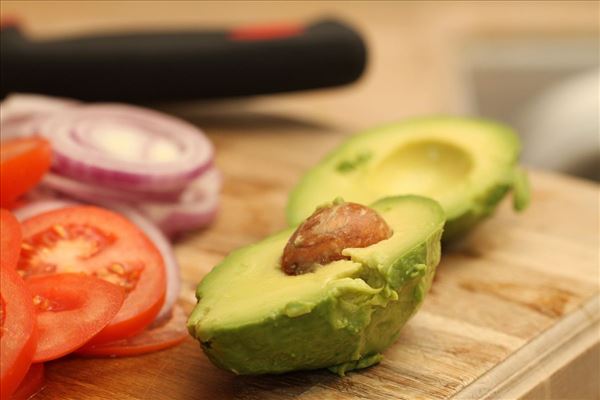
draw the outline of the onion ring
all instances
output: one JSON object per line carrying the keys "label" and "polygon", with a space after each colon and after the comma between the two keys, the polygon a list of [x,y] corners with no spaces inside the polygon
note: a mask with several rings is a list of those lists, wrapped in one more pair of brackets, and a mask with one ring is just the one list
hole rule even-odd
{"label": "onion ring", "polygon": [[183,189],[188,183],[211,167],[214,154],[213,145],[198,128],[183,121],[158,112],[132,106],[116,104],[81,105],[54,113],[41,122],[38,133],[50,140],[53,146],[54,157],[52,169],[59,174],[90,183],[119,189],[155,192],[171,192]]}

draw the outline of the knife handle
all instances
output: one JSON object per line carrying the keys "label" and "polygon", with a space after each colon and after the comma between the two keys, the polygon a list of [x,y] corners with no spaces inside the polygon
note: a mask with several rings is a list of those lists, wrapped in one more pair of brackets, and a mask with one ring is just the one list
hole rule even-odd
{"label": "knife handle", "polygon": [[31,92],[96,101],[123,101],[138,102],[244,96],[336,86],[352,82],[359,78],[365,68],[367,53],[365,45],[360,35],[347,25],[333,20],[325,20],[309,25],[274,25],[211,31],[192,31],[119,34],[33,41],[22,35],[17,25],[10,24],[2,28],[0,37],[2,52],[0,90],[2,97],[11,92]]}

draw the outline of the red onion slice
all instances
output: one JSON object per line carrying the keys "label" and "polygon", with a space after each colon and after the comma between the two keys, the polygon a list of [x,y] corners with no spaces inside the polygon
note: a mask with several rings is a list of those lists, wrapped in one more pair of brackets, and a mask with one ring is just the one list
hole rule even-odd
{"label": "red onion slice", "polygon": [[[161,231],[151,222],[145,217],[130,207],[122,205],[110,207],[110,208],[120,213],[141,229],[154,244],[162,255],[165,267],[167,286],[165,301],[155,320],[161,320],[167,317],[170,313],[179,296],[181,285],[179,273],[179,266],[175,257],[171,244]],[[22,221],[48,211],[81,204],[71,201],[59,199],[51,199],[34,201],[12,211],[18,220]]]}
{"label": "red onion slice", "polygon": [[76,205],[81,204],[76,202],[55,198],[47,200],[39,200],[28,203],[24,205],[13,210],[12,211],[17,219],[21,222],[25,220],[40,214],[50,211],[62,208]]}
{"label": "red onion slice", "polygon": [[182,194],[181,190],[173,192],[157,192],[129,191],[105,187],[88,183],[78,181],[74,179],[49,172],[42,178],[41,185],[44,187],[71,197],[88,202],[102,204],[117,202],[137,203],[144,200],[165,201],[178,201]]}
{"label": "red onion slice", "polygon": [[36,133],[43,120],[52,114],[76,106],[81,103],[74,100],[33,94],[24,94],[19,93],[8,96],[0,105],[0,128],[3,140],[14,137],[32,135]]}
{"label": "red onion slice", "polygon": [[141,195],[137,193],[123,191],[111,190],[79,182],[69,178],[50,173],[45,176],[33,195],[42,192],[41,197],[47,198],[57,194],[70,197],[109,208],[116,208],[123,206],[133,209],[144,215],[153,222],[169,237],[173,237],[183,232],[204,227],[210,224],[217,215],[222,176],[219,170],[212,168],[189,185],[187,189],[174,202],[169,199],[161,199],[158,194],[151,194]]}
{"label": "red onion slice", "polygon": [[157,202],[143,202],[136,205],[137,209],[156,223],[167,236],[172,237],[183,232],[204,227],[210,224],[215,218],[217,214],[219,202],[219,196],[222,183],[222,176],[219,170],[213,168],[191,184],[184,192],[179,202],[173,204]]}
{"label": "red onion slice", "polygon": [[201,131],[193,125],[161,113],[137,107],[117,104],[100,104],[96,105],[85,105],[55,113],[43,120],[38,132],[52,141],[54,155],[53,170],[60,174],[91,183],[121,189],[165,192],[180,190],[192,180],[200,175],[212,165],[214,151],[211,143]]}
{"label": "red onion slice", "polygon": [[81,104],[75,100],[34,94],[16,93],[8,96],[0,105],[0,122],[4,123],[11,120],[20,120],[37,115],[50,113],[63,110]]}

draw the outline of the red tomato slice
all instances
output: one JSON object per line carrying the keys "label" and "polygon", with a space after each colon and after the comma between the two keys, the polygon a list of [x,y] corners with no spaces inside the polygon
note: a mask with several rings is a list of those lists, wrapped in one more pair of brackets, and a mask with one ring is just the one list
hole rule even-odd
{"label": "red tomato slice", "polygon": [[53,360],[68,354],[81,347],[107,326],[119,311],[124,301],[124,290],[118,286],[96,277],[80,274],[55,274],[30,277],[26,283],[32,295],[37,314],[38,342],[33,361],[35,363]]}
{"label": "red tomato slice", "polygon": [[35,186],[44,174],[50,168],[51,162],[51,148],[49,142],[41,138],[19,138],[5,141],[0,144],[0,205],[3,207],[11,207],[17,198],[25,193],[30,189]]}
{"label": "red tomato slice", "polygon": [[153,324],[138,335],[125,339],[97,345],[89,345],[82,348],[76,353],[86,356],[115,357],[124,356],[134,356],[166,349],[180,344],[188,335],[186,327],[186,316],[183,310],[180,306],[175,306],[171,318],[159,324]]}
{"label": "red tomato slice", "polygon": [[31,398],[43,389],[44,383],[44,364],[32,364],[23,380],[17,389],[13,394],[10,400],[27,400]]}
{"label": "red tomato slice", "polygon": [[90,341],[97,344],[116,340],[132,336],[140,332],[153,321],[164,301],[166,288],[164,263],[158,250],[139,228],[120,215],[101,208],[89,206],[74,206],[51,211],[38,215],[23,222],[23,240],[21,257],[18,264],[18,269],[27,280],[30,276],[74,272],[92,275],[125,288],[126,298],[120,310],[112,321],[97,335]]}
{"label": "red tomato slice", "polygon": [[16,267],[21,247],[22,234],[20,224],[10,212],[4,209],[0,209],[0,252],[2,265],[13,269]]}
{"label": "red tomato slice", "polygon": [[6,265],[3,258],[0,268],[0,398],[4,399],[9,397],[16,389],[28,370],[36,348],[36,330],[33,304],[31,295],[28,291],[23,281],[11,265]]}

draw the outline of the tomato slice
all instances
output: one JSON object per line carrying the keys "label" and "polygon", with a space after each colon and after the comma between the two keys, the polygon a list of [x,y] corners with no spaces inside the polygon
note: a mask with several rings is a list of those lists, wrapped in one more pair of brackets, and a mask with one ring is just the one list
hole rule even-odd
{"label": "tomato slice", "polygon": [[86,356],[115,357],[124,356],[134,356],[166,349],[180,344],[188,335],[186,327],[186,316],[183,310],[180,306],[175,306],[171,318],[159,324],[153,324],[138,335],[125,339],[97,345],[89,345],[82,348],[76,353]]}
{"label": "tomato slice", "polygon": [[164,263],[158,250],[139,228],[118,214],[101,208],[89,206],[75,206],[54,210],[38,215],[23,222],[23,237],[22,252],[17,269],[27,279],[36,275],[44,275],[68,272],[76,272],[88,274],[118,285],[125,289],[126,297],[120,310],[113,319],[91,342],[102,343],[133,336],[141,331],[152,322],[163,304],[166,288]]}
{"label": "tomato slice", "polygon": [[8,210],[0,209],[0,252],[2,267],[9,267],[13,269],[16,267],[21,247],[22,235],[20,224],[12,214]]}
{"label": "tomato slice", "polygon": [[31,398],[43,389],[44,383],[44,364],[32,364],[29,369],[27,373],[21,383],[17,389],[10,398],[10,400],[27,400]]}
{"label": "tomato slice", "polygon": [[5,265],[3,258],[0,270],[0,398],[4,399],[9,397],[16,389],[28,370],[34,354],[37,340],[34,311],[31,295],[28,291],[23,281],[14,269],[14,266]]}
{"label": "tomato slice", "polygon": [[51,162],[51,148],[49,142],[41,138],[33,137],[28,138],[20,138],[3,141],[0,145],[0,205],[3,207],[11,207],[17,198],[25,193],[30,189],[35,186],[44,174],[50,168]]}
{"label": "tomato slice", "polygon": [[53,360],[68,354],[81,347],[108,325],[119,311],[124,301],[124,290],[118,286],[96,277],[80,274],[56,274],[52,275],[35,276],[28,279],[26,283],[33,297],[33,301],[37,315],[38,342],[33,361],[35,363]]}

